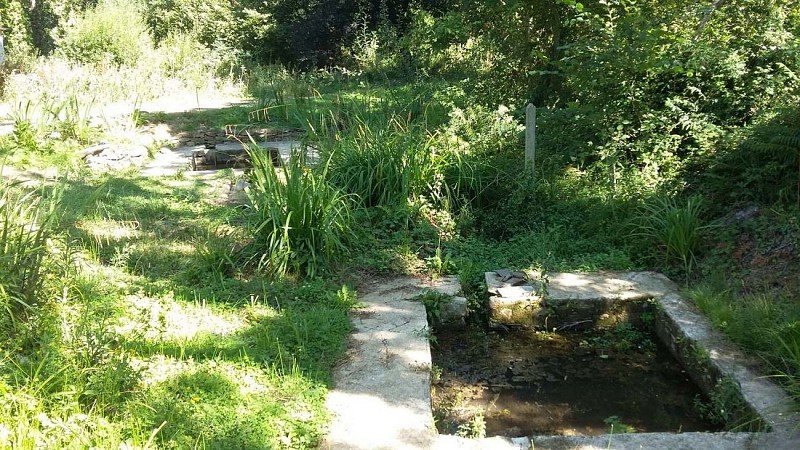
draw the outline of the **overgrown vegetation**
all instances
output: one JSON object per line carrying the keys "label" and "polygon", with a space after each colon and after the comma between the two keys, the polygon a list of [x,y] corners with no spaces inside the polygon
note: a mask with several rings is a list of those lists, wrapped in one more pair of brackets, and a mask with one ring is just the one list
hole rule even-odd
{"label": "overgrown vegetation", "polygon": [[4,181],[0,191],[0,271],[3,281],[0,287],[0,329],[8,330],[18,320],[25,321],[28,313],[42,307],[45,300],[41,294],[51,266],[48,256],[56,247],[53,241],[60,214],[58,192],[49,192],[47,196],[43,196],[44,190],[25,190],[18,182]]}
{"label": "overgrown vegetation", "polygon": [[268,152],[251,145],[248,150],[253,166],[248,194],[254,213],[254,220],[250,227],[254,236],[253,249],[258,255],[258,268],[274,274],[285,275],[289,272],[314,276],[327,265],[346,254],[353,237],[349,198],[326,181],[327,168],[319,175],[306,168],[306,156],[301,152],[296,152],[288,164],[282,165],[282,177],[275,168]]}
{"label": "overgrown vegetation", "polygon": [[[344,350],[344,340],[349,330],[347,310],[355,301],[353,292],[331,281],[277,282],[250,275],[240,266],[217,273],[194,245],[196,234],[229,228],[230,210],[201,201],[203,186],[187,180],[143,180],[119,175],[103,179],[89,178],[65,180],[59,197],[53,197],[52,188],[30,191],[13,184],[4,189],[3,315],[2,328],[4,339],[0,369],[4,394],[0,418],[5,446],[38,447],[120,446],[180,448],[200,445],[249,448],[312,447],[320,439],[325,425],[324,394],[332,366]],[[62,208],[48,207],[60,197]]]}
{"label": "overgrown vegetation", "polygon": [[[796,399],[800,369],[800,311],[797,307],[800,221],[800,8],[795,0],[720,2],[545,1],[247,1],[236,2],[184,0],[0,2],[0,24],[5,26],[6,60],[0,71],[9,132],[0,135],[0,153],[15,170],[55,167],[70,174],[63,183],[3,181],[0,208],[0,331],[4,342],[0,359],[0,446],[23,447],[314,447],[324,431],[323,393],[348,331],[347,310],[356,300],[349,285],[354,273],[401,272],[435,276],[459,274],[473,312],[486,308],[482,272],[503,267],[549,271],[654,269],[683,280],[690,295],[719,328],[757,354]],[[311,166],[302,154],[277,168],[260,152],[251,152],[249,207],[239,209],[206,202],[204,185],[184,176],[159,180],[141,179],[133,173],[89,174],[74,151],[101,141],[129,142],[140,125],[165,126],[175,133],[248,121],[306,130],[304,141],[320,159]],[[253,98],[248,106],[180,114],[140,112],[141,102],[167,94],[200,102],[223,87]],[[530,101],[538,107],[536,171],[524,172],[523,108]],[[478,417],[462,434],[481,435]],[[198,318],[220,325],[203,329]]]}

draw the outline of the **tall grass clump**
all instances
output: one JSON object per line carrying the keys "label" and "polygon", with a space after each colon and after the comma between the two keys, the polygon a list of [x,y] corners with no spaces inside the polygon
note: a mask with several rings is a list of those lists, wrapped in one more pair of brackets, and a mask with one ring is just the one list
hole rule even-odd
{"label": "tall grass clump", "polygon": [[313,76],[296,74],[283,67],[275,66],[254,67],[247,78],[248,89],[251,95],[257,100],[256,105],[258,109],[250,116],[262,120],[281,120],[298,125],[303,126],[308,118],[317,116],[316,103],[321,101],[322,94],[311,81],[316,81]]}
{"label": "tall grass clump", "polygon": [[800,322],[793,322],[790,333],[784,333],[784,336],[777,335],[776,339],[782,354],[781,364],[777,369],[777,376],[783,387],[796,404],[800,404]]}
{"label": "tall grass clump", "polygon": [[637,234],[651,240],[662,249],[667,262],[678,261],[682,264],[687,281],[696,261],[696,253],[700,246],[704,234],[711,226],[702,222],[702,201],[700,197],[694,196],[689,198],[683,204],[674,198],[661,197],[645,204],[637,227]]}
{"label": "tall grass clump", "polygon": [[259,268],[274,275],[283,275],[290,271],[304,274],[312,277],[334,260],[348,251],[348,244],[352,236],[352,222],[349,197],[326,182],[327,167],[317,174],[306,167],[304,153],[296,152],[278,173],[266,151],[250,145],[248,152],[252,161],[251,186],[248,191],[252,212],[251,232],[254,238],[253,244],[257,253]]}
{"label": "tall grass clump", "polygon": [[17,319],[23,318],[26,311],[40,304],[41,290],[44,284],[50,241],[54,235],[59,216],[59,195],[44,196],[43,189],[25,191],[19,182],[5,181],[0,187],[0,318],[0,326],[4,327]]}
{"label": "tall grass clump", "polygon": [[367,118],[358,116],[353,125],[338,136],[321,143],[321,158],[328,163],[329,181],[349,194],[356,194],[364,207],[403,205],[413,197],[421,195],[429,191],[440,178],[437,166],[439,162],[431,145],[432,141],[423,130],[396,117],[390,119],[380,125],[371,125]]}
{"label": "tall grass clump", "polygon": [[[43,448],[130,448],[133,443],[146,444],[147,430],[135,430],[123,432],[122,427],[105,419],[94,411],[82,411],[77,404],[68,402],[55,408],[43,396],[53,385],[53,378],[47,378],[27,386],[10,385],[0,380],[0,448],[28,449]],[[147,445],[135,445],[131,448],[151,448]],[[68,397],[72,392],[58,392],[63,397]]]}
{"label": "tall grass clump", "polygon": [[800,306],[792,296],[757,293],[739,295],[733,290],[727,287],[721,287],[708,282],[691,287],[686,294],[711,321],[714,326],[726,334],[737,344],[750,353],[758,355],[766,365],[771,376],[775,377],[795,402],[800,402]]}

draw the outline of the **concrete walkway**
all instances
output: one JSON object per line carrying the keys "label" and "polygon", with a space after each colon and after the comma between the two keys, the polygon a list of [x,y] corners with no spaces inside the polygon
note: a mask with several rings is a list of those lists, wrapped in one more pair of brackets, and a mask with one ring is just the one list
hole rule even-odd
{"label": "concrete walkway", "polygon": [[[335,371],[335,387],[328,395],[327,406],[334,416],[329,435],[320,448],[364,450],[389,449],[511,449],[516,450],[521,448],[504,438],[470,440],[449,436],[438,436],[434,425],[431,407],[430,388],[431,357],[428,340],[428,327],[424,305],[414,299],[425,289],[433,289],[448,295],[455,295],[461,289],[456,278],[445,278],[432,282],[408,277],[379,282],[366,288],[370,292],[359,299],[365,306],[353,312],[352,321],[354,328],[346,359]],[[529,448],[527,441],[522,448]]]}

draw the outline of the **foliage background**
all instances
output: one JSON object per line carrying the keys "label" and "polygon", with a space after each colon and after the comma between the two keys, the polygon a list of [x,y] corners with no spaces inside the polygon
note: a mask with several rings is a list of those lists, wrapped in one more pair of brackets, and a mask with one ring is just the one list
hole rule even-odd
{"label": "foliage background", "polygon": [[[317,169],[293,166],[284,185],[268,161],[250,193],[256,215],[200,202],[202,190],[184,177],[148,182],[121,173],[106,177],[78,173],[60,194],[4,184],[0,208],[4,245],[0,299],[0,329],[6,338],[0,350],[0,423],[20,424],[13,447],[119,445],[187,447],[209,438],[208,445],[235,448],[255,445],[314,447],[324,430],[323,389],[349,333],[347,313],[358,298],[337,276],[343,260],[350,272],[458,273],[474,312],[486,306],[483,271],[509,267],[546,271],[655,269],[686,282],[691,296],[717,326],[765,359],[796,398],[800,398],[800,283],[800,6],[797,0],[688,1],[462,0],[209,0],[0,0],[0,22],[5,27],[8,59],[1,72],[5,99],[14,104],[12,134],[0,140],[0,153],[21,165],[43,161],[66,167],[75,159],[74,150],[94,142],[104,128],[91,121],[92,103],[158,96],[184,88],[199,100],[201,87],[234,80],[247,88],[259,107],[273,109],[272,125],[306,129],[306,139],[326,162]],[[202,329],[188,337],[174,334],[164,318],[147,310],[177,308],[177,324],[194,315],[234,316],[238,331],[222,337]],[[539,108],[536,171],[523,173],[523,106],[531,102]],[[142,361],[172,358],[190,367],[142,390]],[[246,121],[246,108],[196,113],[215,126]],[[270,394],[230,398],[252,374]],[[303,418],[291,417],[295,405],[267,402],[272,392],[303,404]],[[93,236],[103,226],[128,229],[128,237]],[[122,128],[134,130],[142,118],[136,106]],[[19,259],[38,262],[31,272],[17,271]],[[293,211],[331,212],[327,215],[306,214],[296,223]],[[129,296],[145,304],[138,317]],[[237,423],[239,407],[253,412]],[[30,223],[40,223],[39,234],[29,234]],[[171,115],[170,126],[186,118]],[[170,426],[151,435],[166,420]]]}

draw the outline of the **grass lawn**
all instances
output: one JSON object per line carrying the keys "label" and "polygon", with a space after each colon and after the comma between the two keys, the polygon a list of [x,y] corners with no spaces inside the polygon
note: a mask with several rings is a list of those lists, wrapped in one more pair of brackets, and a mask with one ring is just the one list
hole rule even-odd
{"label": "grass lawn", "polygon": [[215,203],[220,179],[208,183],[184,178],[152,179],[123,174],[71,178],[61,184],[62,217],[52,236],[58,251],[42,267],[48,278],[43,287],[58,295],[52,300],[45,300],[25,320],[3,321],[5,338],[0,361],[0,447],[116,448],[125,443],[134,447],[193,448],[312,448],[324,433],[328,418],[323,403],[333,364],[342,354],[349,329],[347,314],[355,295],[342,285],[329,281],[273,281],[239,270],[236,251],[242,215],[232,207]]}

